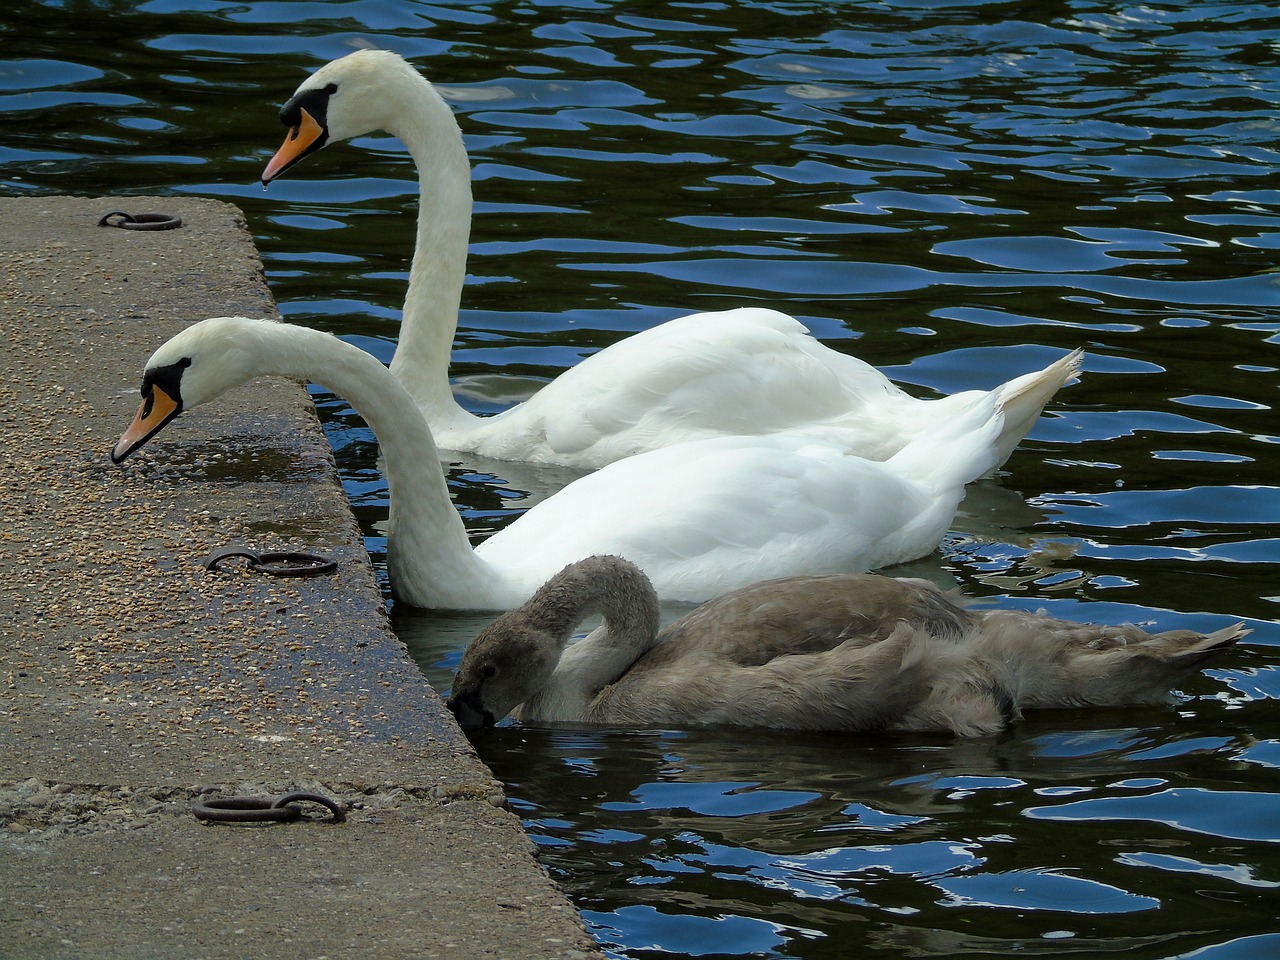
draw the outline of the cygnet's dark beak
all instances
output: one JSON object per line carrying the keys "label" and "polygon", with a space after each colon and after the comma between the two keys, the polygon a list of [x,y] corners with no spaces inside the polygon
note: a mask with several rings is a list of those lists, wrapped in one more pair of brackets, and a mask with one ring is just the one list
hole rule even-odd
{"label": "cygnet's dark beak", "polygon": [[477,690],[470,690],[463,693],[452,696],[446,702],[448,707],[454,714],[460,726],[465,730],[471,730],[494,726],[496,721],[492,713],[483,707]]}

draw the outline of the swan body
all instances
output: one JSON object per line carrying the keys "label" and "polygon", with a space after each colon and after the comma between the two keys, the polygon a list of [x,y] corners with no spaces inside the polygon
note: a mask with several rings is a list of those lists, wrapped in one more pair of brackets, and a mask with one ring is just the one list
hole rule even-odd
{"label": "swan body", "polygon": [[[970,609],[928,582],[864,574],[787,578],[750,585],[699,607],[660,632],[658,598],[640,569],[622,558],[594,556],[569,565],[538,590],[524,606],[500,616],[468,645],[457,670],[448,704],[465,727],[490,725],[510,713],[525,721],[654,727],[735,726],[838,731],[907,730],[979,735],[1002,730],[1026,708],[1124,705],[1164,701],[1175,682],[1249,633],[1240,623],[1206,635],[1182,629],[1152,635],[1138,628],[1087,625],[1016,611]],[[572,630],[593,613],[603,614],[603,624],[585,638],[569,645]]]}
{"label": "swan body", "polygon": [[553,463],[591,469],[639,453],[691,440],[751,434],[793,433],[835,444],[868,459],[886,460],[913,438],[995,395],[1005,417],[996,462],[1001,464],[1033,426],[1046,401],[1080,369],[1080,351],[989,391],[968,391],[932,401],[913,398],[870,365],[824,346],[797,320],[771,309],[745,308],[680,317],[615,343],[567,370],[529,399],[493,417],[477,417],[455,400],[447,374],[464,282],[472,205],[469,160],[453,113],[431,84],[399,56],[386,51],[362,50],[326,64],[303,82],[280,112],[290,135],[262,173],[264,185],[325,144],[383,130],[401,139],[419,171],[420,201],[417,235],[398,344],[389,369],[404,384],[429,422],[440,447],[499,459]]}
{"label": "swan body", "polygon": [[819,441],[787,436],[720,438],[690,442],[621,461],[578,479],[473,549],[450,498],[432,432],[403,387],[375,357],[326,333],[275,321],[223,316],[204,320],[179,333],[155,352],[144,369],[141,408],[111,453],[119,463],[182,412],[258,376],[276,374],[321,383],[348,400],[378,436],[389,488],[388,566],[394,595],[413,606],[443,609],[504,610],[520,604],[564,564],[599,552],[628,555],[646,571],[664,600],[696,602],[769,576],[871,569],[931,553],[947,531],[968,482],[993,469],[1003,419],[994,398],[923,435],[886,462],[868,461]]}

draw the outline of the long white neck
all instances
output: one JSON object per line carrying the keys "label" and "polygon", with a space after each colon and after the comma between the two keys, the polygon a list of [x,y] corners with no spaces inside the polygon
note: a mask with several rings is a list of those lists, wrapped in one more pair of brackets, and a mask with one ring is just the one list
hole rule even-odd
{"label": "long white neck", "polygon": [[[526,721],[579,721],[587,718],[592,701],[608,685],[614,682],[656,642],[661,612],[651,584],[636,568],[610,557],[592,557],[572,565],[541,588],[524,609],[533,623],[559,638],[562,655],[546,686],[523,703],[515,715]],[[590,615],[602,614],[605,622],[584,639],[568,646],[573,630]]]}
{"label": "long white neck", "polygon": [[476,418],[458,405],[452,394],[448,374],[464,283],[472,212],[471,170],[461,133],[450,108],[431,85],[411,70],[395,78],[400,108],[388,130],[405,144],[418,170],[420,194],[416,238],[397,347],[390,365],[391,373],[400,380],[434,428],[465,427]]}
{"label": "long white neck", "polygon": [[373,355],[319,331],[285,324],[262,324],[260,355],[269,358],[264,373],[273,373],[322,384],[349,401],[377,436],[382,450],[390,496],[388,562],[394,595],[415,607],[460,609],[502,609],[519,602],[498,572],[476,556],[470,545],[463,522],[452,504],[431,430],[406,391]]}

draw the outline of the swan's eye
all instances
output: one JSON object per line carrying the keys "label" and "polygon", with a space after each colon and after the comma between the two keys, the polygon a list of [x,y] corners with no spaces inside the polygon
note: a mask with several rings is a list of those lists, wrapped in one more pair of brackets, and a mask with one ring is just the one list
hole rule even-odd
{"label": "swan's eye", "polygon": [[497,675],[499,669],[493,664],[487,664],[482,671],[482,677],[485,679],[491,679]]}
{"label": "swan's eye", "polygon": [[323,88],[323,92],[327,95],[334,95],[338,90],[338,84],[331,82]]}

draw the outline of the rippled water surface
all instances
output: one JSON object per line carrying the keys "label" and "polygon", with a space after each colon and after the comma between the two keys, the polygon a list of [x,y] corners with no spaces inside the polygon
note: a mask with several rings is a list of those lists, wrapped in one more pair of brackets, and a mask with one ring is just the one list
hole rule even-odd
{"label": "rippled water surface", "polygon": [[[1044,3],[920,0],[877,3],[227,2],[211,1],[16,3],[0,14],[0,187],[5,195],[166,193],[226,197],[245,211],[288,319],[326,329],[390,359],[413,241],[417,181],[400,143],[382,135],[330,147],[263,193],[256,178],[283,135],[274,112],[308,71],[360,45],[386,46],[412,58],[454,103],[472,156],[477,209],[454,372],[473,410],[498,410],[595,349],[681,313],[755,302],[795,313],[833,348],[856,353],[923,396],[994,384],[1082,345],[1088,354],[1083,381],[1063,392],[998,477],[975,485],[944,547],[909,571],[1011,604],[1071,618],[1212,629],[1243,618],[1255,629],[1244,645],[1189,682],[1172,707],[1037,714],[1006,736],[972,741],[498,728],[476,746],[506,783],[550,867],[615,956],[941,957],[998,955],[1250,958],[1280,953],[1280,732],[1277,607],[1280,602],[1280,275],[1273,272],[1280,243],[1280,12],[1262,2]],[[455,497],[477,541],[566,479],[561,473],[458,460],[449,467]],[[387,499],[371,435],[341,399],[316,391],[352,499],[379,560]],[[439,687],[478,621],[432,618],[398,607],[396,625]]]}

